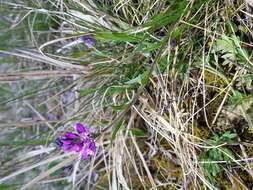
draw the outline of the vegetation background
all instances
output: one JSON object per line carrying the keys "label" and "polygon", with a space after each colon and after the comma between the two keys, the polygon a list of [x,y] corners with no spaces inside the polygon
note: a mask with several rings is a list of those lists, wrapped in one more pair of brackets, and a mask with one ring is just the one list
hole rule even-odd
{"label": "vegetation background", "polygon": [[[253,172],[252,168],[253,152],[253,72],[252,51],[253,3],[249,0],[100,0],[0,0],[0,7],[0,186],[0,190],[31,189],[112,189],[154,190],[185,189],[217,189],[236,190],[253,188]],[[56,139],[66,131],[70,131],[76,122],[81,122],[89,127],[96,142],[97,152],[95,156],[81,161],[75,153],[65,153],[57,146]]]}

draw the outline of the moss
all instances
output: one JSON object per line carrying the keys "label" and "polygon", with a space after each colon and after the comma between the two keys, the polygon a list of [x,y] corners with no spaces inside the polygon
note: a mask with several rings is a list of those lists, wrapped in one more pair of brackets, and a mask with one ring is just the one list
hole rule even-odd
{"label": "moss", "polygon": [[[217,179],[215,179],[217,183],[216,182],[216,187],[217,187],[222,190],[231,190],[232,183],[231,185],[231,183],[225,174],[224,170],[223,172],[219,172],[221,173],[215,178]],[[221,179],[223,180],[220,180]]]}
{"label": "moss", "polygon": [[240,178],[246,186],[250,189],[252,189],[253,187],[252,180],[253,180],[250,174],[245,170],[240,168],[239,170],[238,168],[238,172],[237,172],[240,177]]}
{"label": "moss", "polygon": [[[204,77],[206,85],[212,86],[215,87],[221,88],[225,87],[226,84],[222,78],[221,78],[216,74],[206,71],[204,75]],[[212,91],[215,91],[215,88],[212,88]]]}
{"label": "moss", "polygon": [[[198,126],[194,126],[193,129],[193,135],[198,138],[202,139],[206,139],[210,136],[210,132],[207,127]],[[198,139],[197,140],[198,142]]]}
{"label": "moss", "polygon": [[236,177],[232,176],[231,177],[233,181],[234,186],[235,188],[233,189],[240,190],[248,190],[248,188],[247,187],[242,185]]}
{"label": "moss", "polygon": [[165,183],[166,183],[166,179],[172,179],[177,181],[181,181],[182,179],[182,171],[180,166],[175,164],[173,161],[167,158],[160,153],[158,153],[153,157],[152,157],[150,161],[151,161],[150,165],[153,172],[154,171],[157,175],[159,180],[160,180]]}

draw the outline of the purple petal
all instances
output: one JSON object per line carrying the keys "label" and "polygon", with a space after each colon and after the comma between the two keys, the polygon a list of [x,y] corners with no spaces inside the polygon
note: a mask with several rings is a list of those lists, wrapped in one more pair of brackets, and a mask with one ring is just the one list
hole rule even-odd
{"label": "purple petal", "polygon": [[94,152],[89,149],[85,149],[87,148],[83,149],[81,156],[81,159],[86,159],[90,156],[94,156],[96,154]]}
{"label": "purple petal", "polygon": [[93,140],[90,144],[89,142],[88,149],[90,150],[95,154],[96,153],[96,149],[95,142]]}
{"label": "purple petal", "polygon": [[69,140],[62,139],[61,142],[65,145],[70,145],[72,142]]}
{"label": "purple petal", "polygon": [[93,140],[90,138],[86,138],[84,140],[83,138],[83,142],[86,144],[88,144]]}
{"label": "purple petal", "polygon": [[87,149],[83,149],[82,153],[81,154],[81,159],[87,159],[88,156]]}
{"label": "purple petal", "polygon": [[64,136],[68,139],[73,139],[78,138],[78,135],[74,133],[70,132],[66,132]]}
{"label": "purple petal", "polygon": [[175,39],[171,39],[170,41],[170,45],[171,47],[175,47],[177,45],[177,41]]}
{"label": "purple petal", "polygon": [[85,35],[87,36],[81,36],[80,38],[89,49],[95,46],[95,42],[94,38],[90,35]]}
{"label": "purple petal", "polygon": [[85,138],[89,133],[89,129],[80,123],[78,123],[75,125],[75,129],[79,135],[83,135],[81,136]]}
{"label": "purple petal", "polygon": [[60,148],[62,147],[63,143],[61,139],[61,138],[58,137],[55,141],[56,142],[54,142],[57,147]]}
{"label": "purple petal", "polygon": [[85,159],[89,156],[94,156],[96,153],[96,149],[95,142],[91,139],[86,139],[86,143],[85,141],[86,147],[83,148],[82,153],[82,159]]}
{"label": "purple petal", "polygon": [[83,147],[83,143],[81,141],[77,142],[74,146],[74,148],[76,152],[80,152],[81,151]]}
{"label": "purple petal", "polygon": [[66,152],[72,152],[74,148],[73,149],[73,145],[66,145],[64,144],[62,148],[64,152],[68,153]]}
{"label": "purple petal", "polygon": [[94,156],[95,154],[95,152],[89,149],[87,149],[87,154],[91,156]]}
{"label": "purple petal", "polygon": [[86,128],[80,123],[78,123],[75,125],[75,129],[77,132],[79,134],[87,132]]}

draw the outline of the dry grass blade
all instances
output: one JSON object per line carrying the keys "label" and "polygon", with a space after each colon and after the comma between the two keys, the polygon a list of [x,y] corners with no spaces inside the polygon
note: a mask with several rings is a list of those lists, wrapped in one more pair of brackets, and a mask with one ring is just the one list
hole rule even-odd
{"label": "dry grass blade", "polygon": [[0,53],[6,54],[8,55],[20,57],[33,60],[40,62],[43,62],[48,64],[51,65],[61,68],[69,69],[73,69],[84,70],[84,67],[80,65],[76,65],[61,61],[57,60],[54,59],[47,56],[43,54],[43,55],[37,52],[32,52],[21,50],[20,50],[16,53],[17,52],[12,52],[0,50]]}
{"label": "dry grass blade", "polygon": [[52,70],[46,70],[42,71],[38,71],[24,72],[10,73],[4,74],[0,74],[0,82],[12,82],[22,80],[40,80],[50,78],[59,77],[72,76],[75,74],[83,74],[83,72],[75,70],[71,71],[72,70],[60,70],[56,71]]}
{"label": "dry grass blade", "polygon": [[50,169],[46,171],[41,173],[40,175],[33,179],[28,183],[23,186],[20,190],[22,190],[29,189],[32,185],[36,183],[42,179],[43,179],[59,169],[74,161],[77,158],[74,156],[71,157],[65,160],[61,161],[62,162],[58,164]]}
{"label": "dry grass blade", "polygon": [[30,158],[36,156],[41,155],[45,153],[49,154],[51,152],[56,149],[53,147],[48,148],[40,147],[42,148],[38,150],[34,150],[29,152],[24,155],[20,156],[21,157],[17,159],[20,161],[22,161]]}
{"label": "dry grass blade", "polygon": [[34,164],[30,166],[28,166],[17,171],[12,173],[13,174],[11,174],[0,179],[0,183],[1,183],[14,177],[21,174],[33,169],[42,165],[44,165],[54,161],[57,160],[61,159],[68,156],[72,155],[72,153],[68,153],[70,154],[66,154],[58,156],[53,156],[50,158],[41,162]]}

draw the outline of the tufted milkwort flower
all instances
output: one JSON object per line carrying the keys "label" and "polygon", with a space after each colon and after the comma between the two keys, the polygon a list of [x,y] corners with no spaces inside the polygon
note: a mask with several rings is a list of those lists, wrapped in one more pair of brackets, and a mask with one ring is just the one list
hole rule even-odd
{"label": "tufted milkwort flower", "polygon": [[83,44],[89,49],[93,48],[95,45],[95,40],[92,35],[85,35],[81,36],[77,39],[69,43],[68,43],[59,49],[58,48],[57,53],[60,53],[62,50],[72,48],[70,47],[76,46],[80,44]]}
{"label": "tufted milkwort flower", "polygon": [[95,46],[95,41],[93,37],[91,36],[93,35],[84,35],[86,36],[82,36],[79,38],[86,46],[86,47],[90,49],[91,48]]}
{"label": "tufted milkwort flower", "polygon": [[96,148],[95,144],[94,139],[89,136],[90,133],[88,128],[84,126],[80,123],[78,123],[74,126],[75,132],[67,132],[56,140],[56,144],[65,152],[75,152],[79,154],[81,158],[81,159],[85,159],[89,157],[90,156],[94,156],[96,152]]}

